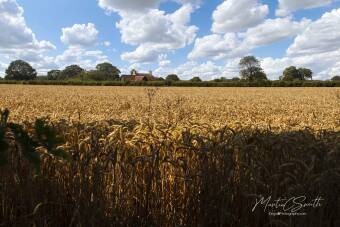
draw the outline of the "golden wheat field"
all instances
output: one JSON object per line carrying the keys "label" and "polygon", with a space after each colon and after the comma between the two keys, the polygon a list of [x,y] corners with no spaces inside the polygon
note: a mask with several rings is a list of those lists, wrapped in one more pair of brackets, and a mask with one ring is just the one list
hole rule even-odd
{"label": "golden wheat field", "polygon": [[101,87],[43,86],[0,85],[0,107],[11,109],[11,120],[18,122],[26,120],[30,121],[40,117],[47,117],[53,120],[62,119],[85,122],[91,122],[111,119],[126,120],[141,120],[150,119],[161,122],[176,122],[176,124],[209,124],[218,128],[227,125],[232,128],[239,127],[271,128],[280,130],[285,129],[299,129],[309,127],[313,129],[326,129],[339,130],[340,107],[339,88],[156,88],[128,87]]}
{"label": "golden wheat field", "polygon": [[[146,226],[168,227],[179,226],[224,226],[228,227],[251,226],[288,226],[335,227],[340,226],[340,97],[340,89],[330,88],[168,88],[112,87],[36,86],[0,85],[0,226],[104,226]],[[260,204],[258,200],[269,198],[275,200],[305,197],[300,208]],[[271,215],[283,212],[293,216]],[[322,202],[316,205],[312,202],[318,198]]]}

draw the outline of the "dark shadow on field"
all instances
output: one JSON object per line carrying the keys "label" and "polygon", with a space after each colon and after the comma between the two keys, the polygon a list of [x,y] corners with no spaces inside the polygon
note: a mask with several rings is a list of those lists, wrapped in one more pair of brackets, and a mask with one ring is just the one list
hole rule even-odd
{"label": "dark shadow on field", "polygon": [[[340,226],[340,133],[328,131],[315,132],[307,129],[301,131],[276,133],[269,130],[240,129],[235,131],[227,127],[216,130],[206,125],[194,125],[180,130],[165,124],[108,121],[89,124],[82,124],[63,121],[50,123],[46,120],[45,125],[40,125],[45,131],[39,131],[36,124],[24,124],[20,132],[15,131],[6,124],[2,123],[0,134],[1,155],[2,165],[0,175],[0,226],[105,226],[262,226]],[[22,139],[26,131],[34,151],[40,158],[38,167],[32,164]],[[50,145],[57,137],[63,139]],[[275,200],[293,198],[288,202]],[[278,216],[270,213],[286,213]],[[55,131],[54,137],[48,136]],[[257,204],[263,197],[263,203]]]}

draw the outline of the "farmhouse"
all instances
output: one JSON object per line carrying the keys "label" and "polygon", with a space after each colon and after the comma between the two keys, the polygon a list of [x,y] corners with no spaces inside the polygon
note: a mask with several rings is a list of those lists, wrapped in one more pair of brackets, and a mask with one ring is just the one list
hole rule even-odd
{"label": "farmhouse", "polygon": [[126,81],[153,81],[157,79],[153,76],[151,71],[148,73],[139,73],[135,70],[132,70],[131,73],[131,75],[123,75],[121,76],[121,80]]}

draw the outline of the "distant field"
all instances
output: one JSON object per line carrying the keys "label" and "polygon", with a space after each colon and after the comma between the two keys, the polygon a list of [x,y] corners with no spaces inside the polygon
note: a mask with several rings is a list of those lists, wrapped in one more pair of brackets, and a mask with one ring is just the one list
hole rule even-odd
{"label": "distant field", "polygon": [[175,121],[180,124],[199,123],[206,123],[218,127],[228,125],[232,127],[257,127],[266,128],[270,126],[275,129],[300,129],[306,127],[310,127],[314,129],[339,129],[340,101],[337,97],[340,93],[340,88],[161,88],[157,89],[138,87],[109,87],[43,86],[0,85],[0,107],[11,109],[11,119],[15,121],[32,120],[38,117],[48,117],[54,120],[64,119],[88,122],[111,119],[128,120],[137,120],[149,118],[160,122]]}

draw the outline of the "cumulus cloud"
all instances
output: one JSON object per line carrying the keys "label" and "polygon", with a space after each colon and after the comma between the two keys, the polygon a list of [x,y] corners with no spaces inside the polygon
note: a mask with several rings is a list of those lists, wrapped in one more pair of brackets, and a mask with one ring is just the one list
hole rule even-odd
{"label": "cumulus cloud", "polygon": [[314,22],[301,34],[296,37],[294,42],[287,51],[288,55],[308,55],[339,50],[340,46],[340,31],[339,27],[340,21],[340,9],[336,9],[326,13],[319,19]]}
{"label": "cumulus cloud", "polygon": [[68,65],[73,64],[77,64],[85,68],[85,69],[89,69],[94,68],[96,64],[103,62],[108,61],[108,57],[101,51],[97,50],[87,50],[82,48],[76,47],[69,47],[69,48],[65,50],[62,54],[56,56],[53,60],[58,67],[58,68],[62,68]]}
{"label": "cumulus cloud", "polygon": [[244,38],[243,45],[250,47],[256,47],[273,43],[286,38],[290,37],[294,37],[298,34],[302,32],[311,22],[311,20],[303,18],[300,22],[294,21],[293,22],[291,17],[285,17],[287,18],[282,18],[268,19],[263,23],[255,27],[249,29],[242,35]]}
{"label": "cumulus cloud", "polygon": [[197,76],[204,80],[211,80],[222,77],[231,78],[238,76],[238,69],[239,58],[237,58],[228,60],[224,66],[217,65],[214,61],[208,61],[204,63],[200,64],[195,61],[189,61],[174,68],[166,67],[159,67],[155,72],[156,75],[161,76],[165,76],[173,73],[177,74],[180,78],[184,80],[188,80],[192,78]]}
{"label": "cumulus cloud", "polygon": [[221,33],[238,32],[261,23],[265,19],[269,12],[268,6],[261,4],[256,0],[227,0],[220,4],[217,8],[213,13],[213,19],[212,32],[217,33]]}
{"label": "cumulus cloud", "polygon": [[94,24],[89,22],[86,26],[86,24],[74,24],[72,27],[62,28],[62,35],[60,38],[63,43],[67,45],[83,47],[92,46],[96,43],[98,34],[99,33]]}
{"label": "cumulus cloud", "polygon": [[160,54],[158,57],[158,63],[160,67],[164,67],[169,65],[171,63],[170,59],[169,61],[166,54]]}
{"label": "cumulus cloud", "polygon": [[270,58],[265,58],[263,62],[265,70],[274,77],[277,77],[282,74],[282,69],[293,64],[299,67],[310,67],[315,73],[315,79],[327,79],[339,73],[340,51],[340,32],[338,28],[340,21],[340,9],[336,9],[329,12],[325,13],[321,18],[313,22],[300,34],[296,37],[292,45],[288,48],[286,57],[276,59]]}
{"label": "cumulus cloud", "polygon": [[149,10],[152,9],[158,8],[159,4],[163,1],[163,2],[168,1],[173,1],[183,5],[185,4],[198,5],[201,3],[201,0],[137,0],[139,1],[133,0],[98,0],[98,3],[100,7],[109,12],[117,12],[123,16],[127,16],[131,13],[135,14],[133,15],[139,14],[143,14]]}
{"label": "cumulus cloud", "polygon": [[0,0],[0,58],[2,61],[0,64],[0,72],[3,76],[5,70],[8,66],[9,62],[18,59],[22,59],[31,63],[35,67],[45,64],[48,65],[47,62],[49,59],[43,54],[47,51],[57,49],[51,42],[43,40],[38,40],[33,32],[27,25],[24,16],[24,9],[18,5],[15,0]]}
{"label": "cumulus cloud", "polygon": [[6,54],[10,55],[14,57],[19,57],[24,56],[25,52],[29,52],[37,54],[49,50],[57,48],[53,44],[48,41],[38,41],[35,35],[31,29],[27,25],[25,20],[23,16],[24,11],[22,7],[19,6],[15,0],[1,0],[0,5],[0,54]]}
{"label": "cumulus cloud", "polygon": [[131,12],[140,13],[145,11],[148,9],[155,8],[159,4],[159,0],[137,0],[139,1],[133,0],[98,0],[98,3],[100,7],[108,11],[114,12],[118,12],[122,13],[127,12]]}
{"label": "cumulus cloud", "polygon": [[292,12],[302,9],[307,9],[314,8],[322,6],[324,6],[331,3],[333,1],[331,0],[279,0],[279,7],[276,11],[276,15],[279,16],[286,16]]}
{"label": "cumulus cloud", "polygon": [[194,47],[191,53],[189,53],[188,58],[192,60],[206,57],[211,58],[215,60],[230,58],[241,55],[247,52],[249,49],[241,47],[241,42],[239,38],[235,33],[228,33],[224,35],[214,34],[210,35],[199,38],[196,39]]}
{"label": "cumulus cloud", "polygon": [[130,16],[123,17],[121,21],[116,24],[122,35],[122,42],[132,45],[138,45],[135,51],[131,52],[122,53],[122,59],[133,63],[148,63],[156,61],[159,55],[177,49],[182,48],[194,41],[198,28],[194,26],[187,25],[190,21],[190,14],[192,13],[193,9],[191,5],[184,5],[172,14],[167,14],[163,11],[156,9],[151,10],[147,13],[138,17]]}

